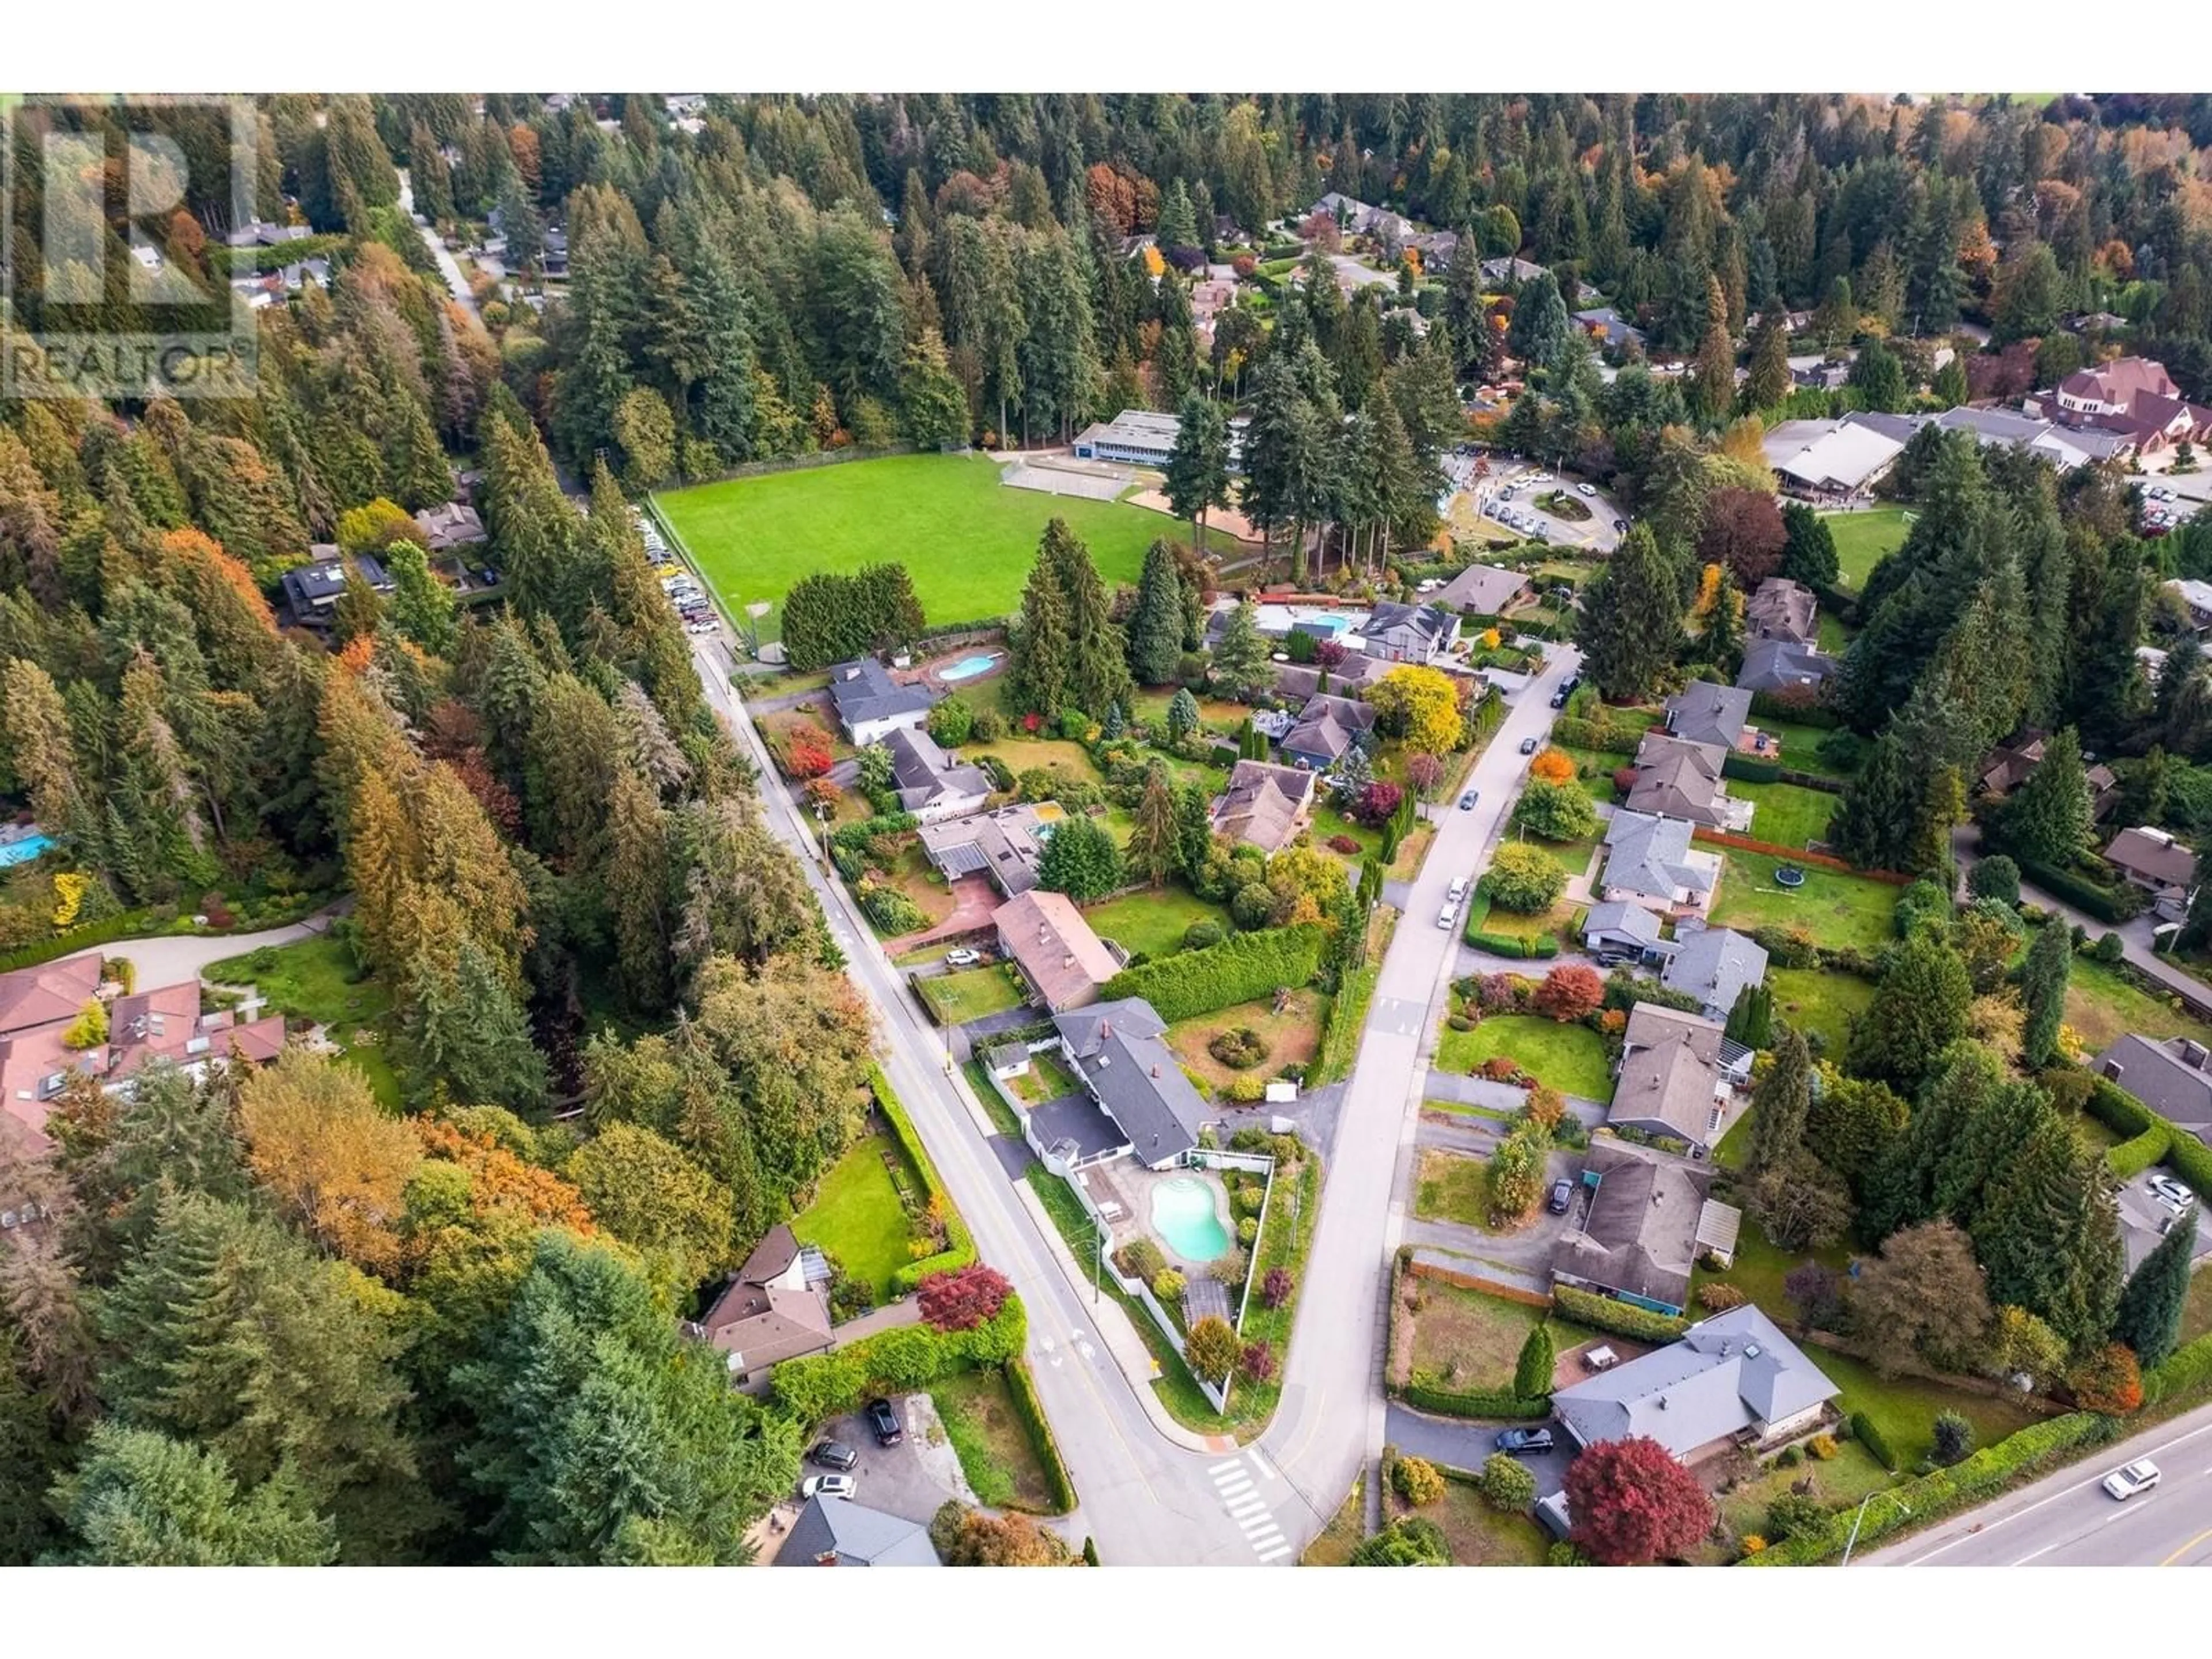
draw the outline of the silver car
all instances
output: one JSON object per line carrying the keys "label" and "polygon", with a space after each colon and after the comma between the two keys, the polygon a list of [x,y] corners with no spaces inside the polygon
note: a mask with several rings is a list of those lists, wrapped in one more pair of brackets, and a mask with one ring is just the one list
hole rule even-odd
{"label": "silver car", "polygon": [[2136,1495],[2158,1486],[2162,1479],[2161,1473],[2154,1463],[2146,1458],[2130,1463],[2108,1475],[2101,1484],[2104,1491],[2117,1500],[2124,1502]]}

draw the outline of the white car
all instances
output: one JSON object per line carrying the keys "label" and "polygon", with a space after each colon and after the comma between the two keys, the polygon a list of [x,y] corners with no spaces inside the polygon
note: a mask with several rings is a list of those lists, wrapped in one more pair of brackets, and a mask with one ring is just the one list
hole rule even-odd
{"label": "white car", "polygon": [[857,1492],[857,1483],[851,1475],[842,1474],[827,1474],[808,1476],[801,1483],[801,1497],[811,1499],[816,1497],[852,1498]]}
{"label": "white car", "polygon": [[713,634],[716,631],[716,625],[711,622],[693,622],[686,625],[686,634],[692,635],[702,635]]}
{"label": "white car", "polygon": [[1437,921],[1438,928],[1448,929],[1453,927],[1456,921],[1457,904],[1448,902],[1441,909]]}
{"label": "white car", "polygon": [[981,961],[981,956],[976,951],[961,946],[947,951],[944,959],[947,965],[954,967],[964,967],[974,966]]}
{"label": "white car", "polygon": [[1462,900],[1466,891],[1468,879],[1464,876],[1458,876],[1452,878],[1448,890],[1448,898],[1455,906]]}
{"label": "white car", "polygon": [[2108,1475],[2101,1484],[2104,1490],[2116,1500],[2124,1501],[2160,1484],[2161,1474],[2155,1463],[2145,1459],[2133,1462]]}
{"label": "white car", "polygon": [[1595,497],[1596,492],[1595,488],[1592,484],[1586,483],[1577,484],[1577,494],[1585,497]]}
{"label": "white car", "polygon": [[2154,1197],[2178,1213],[2194,1201],[2195,1195],[2190,1188],[2171,1176],[2161,1173],[2151,1175],[2147,1184]]}
{"label": "white car", "polygon": [[1529,475],[1523,482],[1532,485],[1549,484],[1554,482],[1553,476],[1545,471],[1539,471]]}

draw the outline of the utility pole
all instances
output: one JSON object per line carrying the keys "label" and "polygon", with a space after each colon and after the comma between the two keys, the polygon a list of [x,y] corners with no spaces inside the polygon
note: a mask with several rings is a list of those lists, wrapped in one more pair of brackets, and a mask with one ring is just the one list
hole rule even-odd
{"label": "utility pole", "polygon": [[1848,1566],[1869,1505],[1877,1498],[1888,1498],[1897,1504],[1901,1511],[1909,1517],[1912,1512],[1901,1498],[1895,1498],[1893,1493],[1885,1490],[1879,1490],[1869,1494],[1858,1508],[1840,1565],[1843,1568]]}

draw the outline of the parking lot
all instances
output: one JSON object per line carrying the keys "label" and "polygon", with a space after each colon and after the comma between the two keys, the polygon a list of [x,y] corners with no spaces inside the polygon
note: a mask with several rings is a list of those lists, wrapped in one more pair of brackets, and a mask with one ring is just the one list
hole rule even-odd
{"label": "parking lot", "polygon": [[[1491,476],[1470,483],[1473,503],[1482,516],[1519,536],[1572,550],[1607,553],[1619,544],[1626,516],[1604,492],[1571,476],[1560,476],[1534,464],[1493,459]],[[1556,490],[1567,494],[1589,508],[1588,520],[1568,519],[1537,504],[1538,499]]]}
{"label": "parking lot", "polygon": [[835,1472],[813,1459],[811,1447],[830,1439],[852,1448],[859,1455],[858,1464],[848,1472],[856,1483],[855,1502],[926,1525],[946,1500],[956,1498],[972,1504],[975,1500],[961,1477],[957,1455],[943,1434],[927,1394],[892,1397],[905,1434],[901,1444],[880,1447],[862,1412],[831,1419],[811,1442],[800,1478]]}

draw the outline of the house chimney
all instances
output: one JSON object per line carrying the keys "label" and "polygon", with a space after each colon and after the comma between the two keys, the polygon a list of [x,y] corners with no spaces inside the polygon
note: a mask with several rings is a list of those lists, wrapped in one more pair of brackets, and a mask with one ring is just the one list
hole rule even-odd
{"label": "house chimney", "polygon": [[1102,1019],[1100,1023],[1099,1034],[1102,1038],[1110,1037],[1111,1034],[1110,1020]]}
{"label": "house chimney", "polygon": [[2204,1045],[2195,1041],[2185,1039],[2182,1047],[2183,1062],[2193,1069],[2203,1071],[2205,1067],[2208,1058],[2208,1050]]}
{"label": "house chimney", "polygon": [[2126,1068],[2118,1061],[2107,1060],[2103,1066],[2103,1075],[2110,1080],[2118,1081]]}

